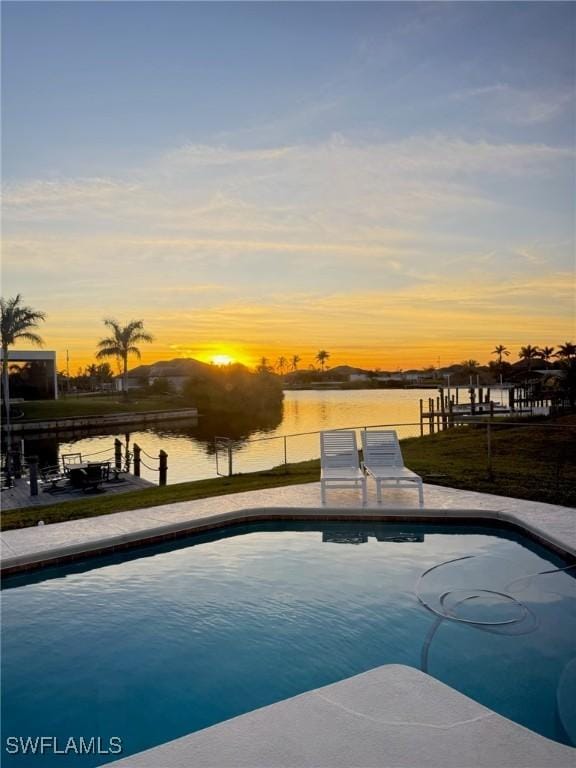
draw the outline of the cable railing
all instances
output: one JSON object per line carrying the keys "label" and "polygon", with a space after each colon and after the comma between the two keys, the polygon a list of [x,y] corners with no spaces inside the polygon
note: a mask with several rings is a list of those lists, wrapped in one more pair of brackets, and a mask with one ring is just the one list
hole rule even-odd
{"label": "cable railing", "polygon": [[[220,436],[214,438],[216,473],[220,476],[230,476],[235,474],[268,469],[280,466],[319,458],[319,436],[323,429],[285,435],[265,436],[242,441]],[[359,425],[339,428],[333,431],[354,429],[358,434],[361,430],[375,429],[394,429],[401,439],[420,436],[420,422],[403,422],[405,423]]]}
{"label": "cable railing", "polygon": [[[410,450],[406,445],[406,452],[417,459],[420,471],[431,482],[438,480],[442,485],[444,450],[448,460],[455,455],[460,468],[482,482],[486,481],[488,490],[495,477],[499,479],[525,477],[525,486],[547,488],[546,500],[556,503],[572,503],[576,486],[576,424],[557,424],[535,419],[510,420],[477,418],[468,418],[451,425],[448,429],[432,430],[422,437],[420,422],[391,423],[341,427],[340,430],[354,430],[358,433],[364,430],[383,429],[396,431],[400,439],[418,438]],[[224,437],[214,438],[216,472],[220,477],[274,469],[289,472],[289,465],[319,458],[321,429],[308,432],[259,437],[242,441]],[[538,450],[532,452],[530,428],[539,431]],[[450,443],[450,435],[457,441]],[[479,433],[480,441],[473,438]],[[420,443],[421,436],[427,443]]]}

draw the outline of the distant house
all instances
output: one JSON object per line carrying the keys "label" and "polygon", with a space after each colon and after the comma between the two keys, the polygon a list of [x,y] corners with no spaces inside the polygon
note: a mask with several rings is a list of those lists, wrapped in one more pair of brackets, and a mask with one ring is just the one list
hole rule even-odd
{"label": "distant house", "polygon": [[[27,400],[50,399],[58,399],[58,388],[56,358],[56,351],[28,351],[8,350],[9,367],[11,371],[10,398]],[[4,359],[0,349],[0,361]]]}
{"label": "distant house", "polygon": [[[168,383],[172,390],[180,393],[189,379],[196,374],[211,367],[210,365],[190,358],[178,358],[170,361],[162,361],[149,365],[140,365],[128,372],[127,379],[127,390],[134,390],[162,381]],[[117,391],[122,391],[123,383],[122,375],[115,377],[115,387]]]}

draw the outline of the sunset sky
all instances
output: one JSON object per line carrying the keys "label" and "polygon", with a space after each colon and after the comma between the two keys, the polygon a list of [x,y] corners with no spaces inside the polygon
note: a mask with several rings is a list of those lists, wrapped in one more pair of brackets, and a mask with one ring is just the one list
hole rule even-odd
{"label": "sunset sky", "polygon": [[505,344],[516,355],[521,344],[554,345],[575,339],[575,3],[341,3],[3,2],[3,296],[21,293],[26,303],[48,314],[41,333],[63,369],[68,349],[71,371],[93,361],[105,318],[142,319],[157,341],[142,348],[144,362],[187,356],[208,360],[222,354],[252,365],[258,358],[299,355],[305,368],[320,348],[330,351],[330,363],[390,369],[453,363],[471,357],[486,363],[495,344]]}

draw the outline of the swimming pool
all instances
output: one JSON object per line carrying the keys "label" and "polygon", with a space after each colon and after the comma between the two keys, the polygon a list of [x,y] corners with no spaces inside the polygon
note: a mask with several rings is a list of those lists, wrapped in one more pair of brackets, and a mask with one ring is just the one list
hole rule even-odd
{"label": "swimming pool", "polygon": [[[517,533],[487,526],[364,522],[307,522],[245,524],[157,546],[5,579],[3,598],[2,708],[4,766],[39,765],[38,755],[7,754],[7,737],[49,736],[62,748],[70,737],[100,738],[101,753],[84,755],[44,753],[42,766],[94,766],[139,751],[243,713],[384,664],[404,664],[419,668],[499,713],[553,739],[569,743],[574,732],[573,661],[576,656],[576,571],[568,562]],[[104,753],[112,738],[121,739],[122,754]]]}

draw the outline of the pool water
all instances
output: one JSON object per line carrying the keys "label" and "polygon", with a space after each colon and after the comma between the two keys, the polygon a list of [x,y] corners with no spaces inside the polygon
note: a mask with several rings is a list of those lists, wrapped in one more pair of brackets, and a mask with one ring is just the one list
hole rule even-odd
{"label": "pool water", "polygon": [[[95,766],[145,749],[252,710],[385,664],[404,664],[421,669],[495,711],[550,738],[570,744],[575,732],[576,703],[571,683],[576,655],[576,570],[565,560],[515,533],[488,527],[420,524],[309,522],[240,526],[153,547],[6,579],[2,599],[3,650],[2,657],[3,766]],[[7,737],[56,736],[60,747],[71,737],[100,737],[103,752],[113,736],[121,740],[122,754],[57,755],[48,749],[40,760],[37,755],[7,754]]]}

